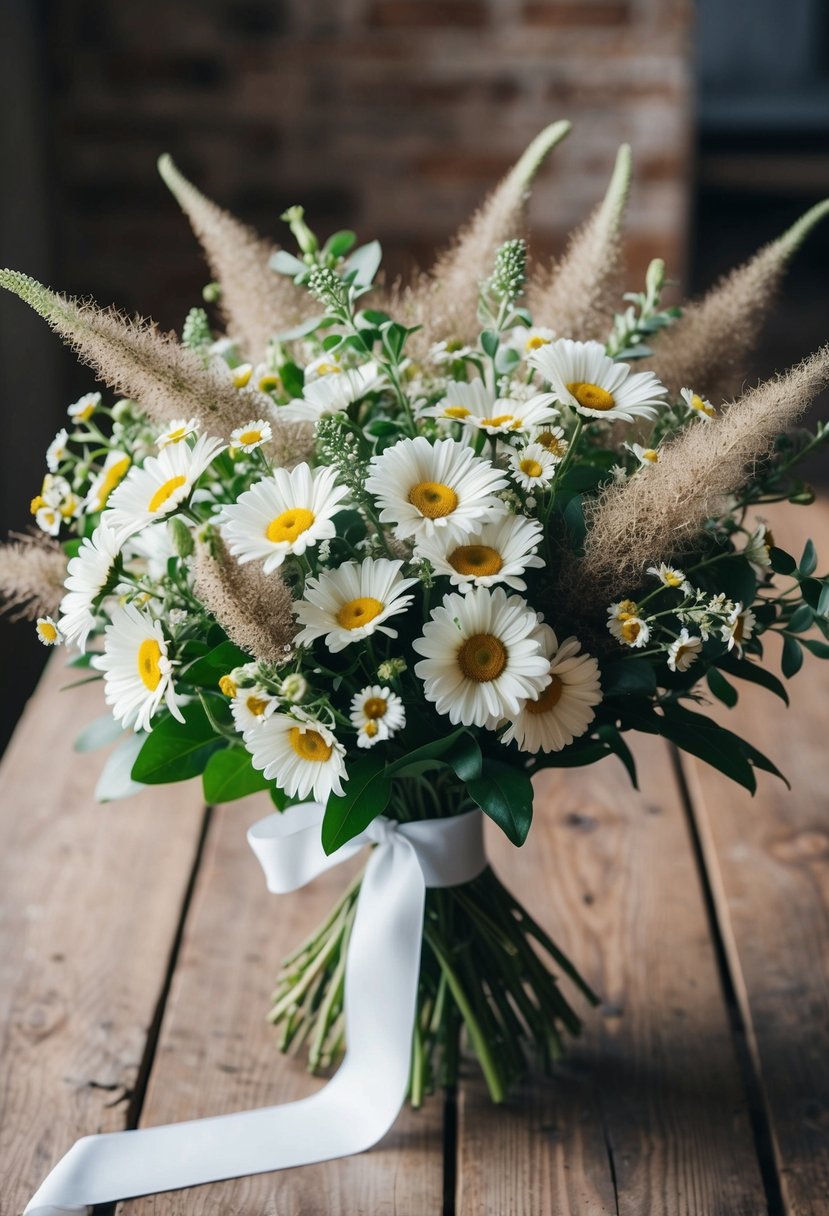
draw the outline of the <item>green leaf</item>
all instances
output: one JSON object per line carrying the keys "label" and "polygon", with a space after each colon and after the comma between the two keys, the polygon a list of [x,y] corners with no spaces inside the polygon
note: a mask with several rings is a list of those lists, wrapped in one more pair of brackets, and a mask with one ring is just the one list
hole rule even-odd
{"label": "green leaf", "polygon": [[786,688],[779,679],[765,668],[744,658],[739,658],[733,653],[721,656],[717,661],[718,667],[729,674],[736,677],[763,687],[775,694],[788,705],[789,697]]}
{"label": "green leaf", "polygon": [[286,392],[293,398],[301,397],[304,390],[304,371],[294,363],[289,361],[279,366],[279,374]]}
{"label": "green leaf", "polygon": [[821,616],[829,617],[829,581],[822,584],[816,610],[817,614]]}
{"label": "green leaf", "polygon": [[342,230],[333,234],[329,237],[324,246],[323,251],[323,255],[328,255],[335,258],[344,257],[353,247],[356,242],[357,237],[355,232],[348,230]]}
{"label": "green leaf", "polygon": [[801,640],[801,645],[805,647],[814,655],[822,659],[829,659],[829,644],[815,639],[809,639],[805,638]]}
{"label": "green leaf", "polygon": [[443,757],[443,762],[452,768],[458,778],[465,782],[479,778],[482,772],[482,755],[480,747],[476,738],[468,732],[464,732]]}
{"label": "green leaf", "polygon": [[801,668],[803,661],[803,655],[801,646],[798,640],[787,634],[784,638],[781,665],[781,669],[785,677],[792,678]]}
{"label": "green leaf", "polygon": [[608,741],[588,739],[574,743],[557,752],[542,753],[535,758],[535,768],[565,768],[586,766],[594,763],[611,754],[612,749]]}
{"label": "green leaf", "polygon": [[95,719],[80,731],[74,742],[73,750],[78,753],[85,753],[110,744],[121,738],[124,728],[120,722],[115,719],[111,713],[107,713]]}
{"label": "green leaf", "polygon": [[382,250],[379,242],[375,240],[355,250],[348,259],[343,269],[344,274],[354,274],[354,282],[359,287],[366,287],[370,286],[379,268],[382,258]]}
{"label": "green leaf", "polygon": [[562,513],[571,539],[571,547],[578,552],[582,551],[587,531],[583,508],[583,499],[581,494],[574,494],[565,505]]}
{"label": "green leaf", "polygon": [[799,572],[804,577],[808,577],[812,575],[817,565],[817,553],[813,541],[809,538],[805,545],[804,550],[799,565]]}
{"label": "green leaf", "polygon": [[382,328],[382,338],[383,344],[394,362],[399,361],[409,332],[406,327],[394,322],[389,322]]}
{"label": "green leaf", "polygon": [[476,804],[501,828],[512,843],[519,846],[524,843],[532,821],[533,803],[533,789],[529,776],[525,773],[496,761],[484,759],[481,776],[466,783],[467,792]]}
{"label": "green leaf", "polygon": [[659,733],[673,742],[681,749],[701,759],[753,793],[756,789],[756,779],[752,768],[742,750],[742,740],[734,733],[721,727],[709,719],[676,704],[665,705],[664,715],[661,719],[657,718],[661,723]]}
{"label": "green leaf", "polygon": [[656,691],[656,675],[653,665],[646,659],[632,657],[612,661],[602,667],[601,682],[604,696],[635,694],[650,694]]}
{"label": "green leaf", "polygon": [[769,551],[769,555],[771,567],[775,572],[784,575],[790,575],[795,572],[797,565],[793,557],[783,550],[773,545]]}
{"label": "green leaf", "polygon": [[232,801],[269,788],[271,784],[259,771],[253,768],[251,755],[244,746],[232,745],[212,753],[203,772],[203,785],[205,801],[211,805]]}
{"label": "green leaf", "polygon": [[132,780],[146,784],[160,784],[187,780],[202,773],[211,755],[224,744],[216,734],[200,702],[193,702],[183,708],[184,724],[170,716],[161,719],[148,735],[132,769]]}
{"label": "green leaf", "polygon": [[786,627],[789,632],[796,633],[804,632],[813,626],[814,620],[814,610],[807,604],[802,604],[796,608]]}
{"label": "green leaf", "polygon": [[230,641],[223,641],[181,672],[180,679],[202,687],[215,688],[221,676],[228,673],[234,668],[250,662],[250,656]]}
{"label": "green leaf", "polygon": [[740,556],[735,556],[718,561],[716,566],[711,569],[711,576],[715,581],[717,590],[723,592],[731,599],[744,605],[750,605],[755,598],[757,586],[757,578],[749,562]]}
{"label": "green leaf", "polygon": [[433,740],[415,749],[407,755],[386,766],[385,773],[388,777],[405,774],[410,765],[417,764],[423,761],[439,759],[453,747],[462,736],[467,733],[465,727],[460,727],[448,735]]}
{"label": "green leaf", "polygon": [[481,346],[487,356],[494,359],[500,344],[500,336],[496,330],[486,329],[481,332],[480,338]]}
{"label": "green leaf", "polygon": [[722,702],[730,708],[736,706],[738,699],[738,692],[734,687],[722,674],[717,668],[711,667],[707,673],[707,683],[712,693]]}
{"label": "green leaf", "polygon": [[619,757],[626,769],[635,789],[639,789],[635,760],[627,744],[622,737],[614,723],[600,725],[597,732],[601,739],[607,743],[612,752]]}
{"label": "green leaf", "polygon": [[753,766],[778,777],[790,789],[791,787],[789,782],[785,776],[769,758],[745,740],[740,740],[743,753]]}
{"label": "green leaf", "polygon": [[270,257],[269,267],[278,273],[294,277],[308,272],[308,266],[299,259],[285,250],[279,250]]}
{"label": "green leaf", "polygon": [[322,824],[322,842],[325,853],[330,855],[361,832],[379,815],[386,809],[391,795],[391,780],[383,770],[383,761],[370,755],[352,765],[344,795],[333,794],[329,797]]}
{"label": "green leaf", "polygon": [[391,320],[388,314],[382,311],[374,309],[366,309],[359,313],[356,319],[358,324],[366,323],[370,327],[379,327]]}

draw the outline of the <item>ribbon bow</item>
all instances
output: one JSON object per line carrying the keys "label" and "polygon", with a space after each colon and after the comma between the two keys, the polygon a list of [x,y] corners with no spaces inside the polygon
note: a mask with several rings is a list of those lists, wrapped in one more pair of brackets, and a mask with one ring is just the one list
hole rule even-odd
{"label": "ribbon bow", "polygon": [[371,843],[375,844],[364,874],[348,949],[344,996],[348,1049],[338,1072],[322,1090],[300,1101],[222,1116],[83,1138],[57,1163],[26,1208],[23,1216],[68,1216],[89,1206],[350,1155],[371,1148],[390,1129],[404,1101],[408,1082],[420,962],[426,888],[456,886],[474,879],[486,866],[480,810],[452,818],[400,824],[380,816],[362,833],[329,857],[322,850],[320,831],[324,808],[318,803],[303,803],[259,821],[248,831],[248,840],[263,869],[269,891],[282,894],[296,889]]}

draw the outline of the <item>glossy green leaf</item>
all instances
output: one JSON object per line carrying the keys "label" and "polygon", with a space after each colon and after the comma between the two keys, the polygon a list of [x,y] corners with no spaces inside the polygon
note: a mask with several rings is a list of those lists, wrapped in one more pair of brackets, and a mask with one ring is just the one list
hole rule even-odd
{"label": "glossy green leaf", "polygon": [[467,733],[465,728],[461,727],[446,735],[435,739],[415,749],[403,757],[386,766],[385,772],[388,777],[404,774],[409,766],[423,761],[440,759],[455,745],[462,735]]}
{"label": "glossy green leaf", "polygon": [[322,826],[322,843],[326,854],[330,855],[361,832],[379,815],[386,809],[391,795],[391,780],[383,770],[383,761],[371,754],[357,762],[351,767],[343,795],[332,794],[327,803]]}
{"label": "glossy green leaf", "polygon": [[146,784],[160,784],[185,780],[201,775],[212,753],[223,746],[223,741],[216,734],[201,703],[193,702],[183,708],[184,723],[180,723],[170,715],[160,720],[148,735],[132,769],[132,780]]}
{"label": "glossy green leaf", "polygon": [[737,703],[739,694],[734,687],[717,668],[710,668],[707,674],[707,682],[712,694],[729,707],[734,707]]}
{"label": "glossy green leaf", "polygon": [[646,659],[633,657],[610,661],[602,667],[601,683],[604,696],[635,694],[649,694],[656,691],[656,675],[653,665]]}
{"label": "glossy green leaf", "polygon": [[769,551],[769,555],[771,567],[776,573],[787,575],[793,574],[797,567],[797,564],[792,556],[785,551],[773,545]]}
{"label": "glossy green leaf", "polygon": [[792,678],[801,668],[803,661],[803,655],[801,646],[798,640],[787,634],[784,638],[781,665],[781,669],[785,677]]}
{"label": "glossy green leaf", "polygon": [[205,801],[211,805],[232,801],[269,788],[271,782],[264,778],[261,772],[253,768],[251,756],[245,747],[240,745],[231,745],[213,753],[209,759],[203,773],[203,785]]}
{"label": "glossy green leaf", "polygon": [[788,705],[789,697],[786,688],[776,676],[765,668],[744,658],[740,658],[732,652],[720,657],[717,661],[719,668],[733,676],[763,687],[776,695]]}
{"label": "glossy green leaf", "polygon": [[234,668],[250,662],[250,656],[230,641],[223,641],[188,667],[182,670],[180,678],[194,685],[215,689],[221,676],[228,673]]}
{"label": "glossy green leaf", "polygon": [[807,604],[801,604],[793,613],[786,627],[789,632],[794,633],[801,633],[811,628],[814,622],[814,610]]}
{"label": "glossy green leaf", "polygon": [[524,843],[532,821],[533,805],[533,789],[529,776],[525,773],[496,761],[484,759],[481,776],[466,783],[467,792],[476,804],[501,828],[512,843],[519,846]]}
{"label": "glossy green leaf", "polygon": [[803,553],[799,563],[799,572],[804,577],[810,577],[814,572],[817,565],[817,553],[813,541],[809,538],[805,545]]}

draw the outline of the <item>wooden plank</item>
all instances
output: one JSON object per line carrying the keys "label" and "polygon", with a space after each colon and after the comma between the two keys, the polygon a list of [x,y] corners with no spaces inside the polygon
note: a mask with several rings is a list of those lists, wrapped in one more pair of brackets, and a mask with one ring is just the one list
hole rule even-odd
{"label": "wooden plank", "polygon": [[[303,1062],[278,1053],[276,1031],[265,1021],[274,978],[282,957],[300,942],[324,916],[349,881],[349,867],[338,867],[296,894],[279,897],[267,894],[261,872],[244,838],[248,825],[268,812],[271,803],[262,795],[215,810],[171,991],[141,1124],[151,1125],[291,1101],[313,1092],[322,1083],[307,1076]],[[369,1153],[334,1162],[242,1179],[125,1203],[119,1209],[123,1216],[234,1216],[256,1212],[257,1216],[322,1216],[334,1212],[380,1216],[434,1216],[443,1209],[442,1100],[438,1096],[417,1113],[405,1112],[382,1143]]]}
{"label": "wooden plank", "polygon": [[[828,666],[806,654],[804,668],[789,685],[792,706],[788,711],[772,694],[740,683],[740,700],[735,711],[717,711],[717,716],[775,760],[793,784],[791,793],[776,779],[760,774],[758,792],[753,799],[706,767],[690,761],[685,766],[730,966],[766,1100],[785,1210],[793,1216],[823,1216],[829,1208],[829,877],[829,799],[827,795],[826,724],[829,717]],[[829,503],[817,509],[775,508],[771,519],[776,542],[799,557],[807,535],[813,535],[825,570],[829,556]],[[779,670],[779,649],[769,641],[766,656],[772,670]]]}
{"label": "wooden plank", "polygon": [[198,790],[153,791],[121,803],[99,805],[92,798],[103,755],[75,756],[70,748],[79,728],[104,710],[99,684],[60,694],[59,688],[79,674],[66,672],[57,655],[28,707],[0,769],[0,1122],[0,1169],[4,1212],[19,1212],[53,1164],[80,1135],[123,1127],[166,969],[200,833],[202,808]]}
{"label": "wooden plank", "polygon": [[463,1084],[459,1112],[458,1210],[464,1216],[546,1216],[620,1214],[633,1216],[757,1216],[766,1206],[701,894],[668,753],[659,739],[641,738],[636,749],[643,795],[632,790],[616,758],[587,769],[550,771],[539,781],[535,821],[527,846],[518,852],[493,831],[489,844],[493,865],[576,963],[604,1002],[598,1011],[585,1010],[585,1034],[551,1080],[535,1078],[504,1107],[492,1108],[477,1077]]}

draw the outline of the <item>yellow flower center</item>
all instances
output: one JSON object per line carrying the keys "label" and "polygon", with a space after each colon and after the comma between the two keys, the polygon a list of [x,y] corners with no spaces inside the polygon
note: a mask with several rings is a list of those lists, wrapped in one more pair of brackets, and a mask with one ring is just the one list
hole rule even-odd
{"label": "yellow flower center", "polygon": [[733,627],[732,634],[735,641],[739,643],[743,641],[745,626],[745,617],[741,615],[737,619]]}
{"label": "yellow flower center", "polygon": [[490,418],[482,418],[479,424],[483,427],[500,427],[510,423],[516,426],[520,425],[520,420],[515,419],[514,415],[510,414],[505,414]]}
{"label": "yellow flower center", "polygon": [[236,697],[238,690],[237,686],[230,675],[226,674],[221,677],[218,684],[220,690],[226,697]]}
{"label": "yellow flower center", "polygon": [[53,623],[47,620],[39,620],[36,627],[38,633],[43,640],[50,644],[54,644],[56,642],[58,635],[57,629]]}
{"label": "yellow flower center", "polygon": [[169,431],[165,437],[165,444],[176,444],[185,439],[190,432],[188,426],[182,426],[170,432]]}
{"label": "yellow flower center", "polygon": [[603,412],[612,409],[615,404],[615,399],[611,393],[599,386],[588,382],[572,382],[565,385],[568,391],[582,407]]}
{"label": "yellow flower center", "polygon": [[408,500],[424,517],[432,519],[444,517],[452,513],[458,506],[458,496],[452,488],[442,483],[428,482],[419,482],[409,489]]}
{"label": "yellow flower center", "polygon": [[243,445],[257,444],[262,441],[262,432],[258,428],[243,432],[238,438],[238,442]]}
{"label": "yellow flower center", "polygon": [[490,634],[474,634],[464,641],[457,653],[458,664],[466,678],[480,683],[493,681],[499,677],[507,663],[507,651],[500,639]]}
{"label": "yellow flower center", "polygon": [[334,363],[322,362],[316,369],[317,375],[321,377],[323,376],[342,373],[342,369],[340,365]]}
{"label": "yellow flower center", "polygon": [[526,352],[536,350],[548,344],[550,340],[539,335],[533,335],[526,340],[525,347]]}
{"label": "yellow flower center", "polygon": [[344,603],[337,612],[337,623],[346,630],[353,630],[362,627],[374,619],[384,610],[385,606],[380,600],[370,597],[361,597]]}
{"label": "yellow flower center", "polygon": [[531,478],[539,478],[543,472],[543,466],[536,460],[530,458],[526,458],[520,461],[519,468],[525,475]]}
{"label": "yellow flower center", "polygon": [[460,406],[447,406],[444,411],[444,415],[448,418],[453,419],[462,419],[468,417],[470,412],[466,407]]}
{"label": "yellow flower center", "polygon": [[502,558],[496,549],[485,545],[469,545],[457,547],[448,557],[449,564],[460,574],[470,576],[490,576],[499,573],[503,565]]}
{"label": "yellow flower center", "polygon": [[642,460],[652,463],[658,462],[659,456],[658,451],[651,448],[643,449],[642,454]]}
{"label": "yellow flower center", "polygon": [[679,587],[685,579],[682,573],[672,569],[668,569],[664,573],[663,577],[666,584],[667,585],[673,588]]}
{"label": "yellow flower center", "polygon": [[379,728],[376,722],[370,719],[363,727],[363,731],[368,737],[373,738],[378,734]]}
{"label": "yellow flower center", "polygon": [[630,617],[622,622],[621,629],[622,637],[626,643],[631,644],[635,642],[639,635],[641,628],[641,622],[635,618]]}
{"label": "yellow flower center", "polygon": [[775,541],[771,529],[767,528],[763,539],[763,543],[768,552],[773,546],[775,548]]}
{"label": "yellow flower center", "polygon": [[148,512],[153,513],[159,510],[179,488],[186,484],[187,478],[183,475],[178,475],[169,479],[160,486],[153,495],[150,500],[147,507]]}
{"label": "yellow flower center", "polygon": [[298,727],[293,727],[288,732],[289,742],[294,752],[303,760],[321,763],[326,761],[331,757],[332,747],[327,743],[319,732],[311,729],[303,731]]}
{"label": "yellow flower center", "polygon": [[37,495],[30,501],[30,511],[32,515],[36,515],[39,510],[46,505],[45,500],[42,495]]}
{"label": "yellow flower center", "polygon": [[386,714],[388,707],[386,699],[379,697],[374,697],[366,700],[363,707],[363,711],[369,719],[377,719],[382,718]]}
{"label": "yellow flower center", "polygon": [[103,509],[111,493],[124,477],[130,466],[131,462],[129,456],[125,456],[116,462],[104,473],[94,509],[98,511]]}
{"label": "yellow flower center", "polygon": [[255,695],[249,695],[246,700],[246,708],[254,715],[260,717],[264,715],[268,705],[267,701]]}
{"label": "yellow flower center", "polygon": [[697,394],[692,394],[690,403],[692,408],[710,417],[714,417],[717,411],[701,397]]}
{"label": "yellow flower center", "polygon": [[232,378],[234,386],[239,389],[246,387],[251,379],[253,369],[250,364],[243,364],[233,370],[232,374]]}
{"label": "yellow flower center", "polygon": [[147,638],[140,643],[137,659],[137,666],[139,675],[146,688],[150,691],[155,691],[162,678],[162,674],[160,666],[161,648],[157,640],[153,638]]}
{"label": "yellow flower center", "polygon": [[277,374],[273,373],[268,373],[260,377],[257,386],[260,392],[270,393],[276,391],[279,386],[279,378]]}
{"label": "yellow flower center", "polygon": [[553,675],[550,683],[535,701],[528,701],[525,705],[526,712],[532,715],[541,715],[551,711],[560,700],[563,690],[563,682],[558,676]]}
{"label": "yellow flower center", "polygon": [[267,539],[274,543],[289,543],[295,540],[312,526],[315,520],[315,514],[306,508],[296,507],[283,512],[270,522],[265,533]]}
{"label": "yellow flower center", "polygon": [[60,514],[66,519],[71,518],[77,506],[77,498],[73,495],[70,494],[63,502],[60,507]]}
{"label": "yellow flower center", "polygon": [[625,599],[619,603],[617,614],[617,619],[621,621],[628,619],[628,617],[635,615],[637,610],[637,604],[629,599]]}

